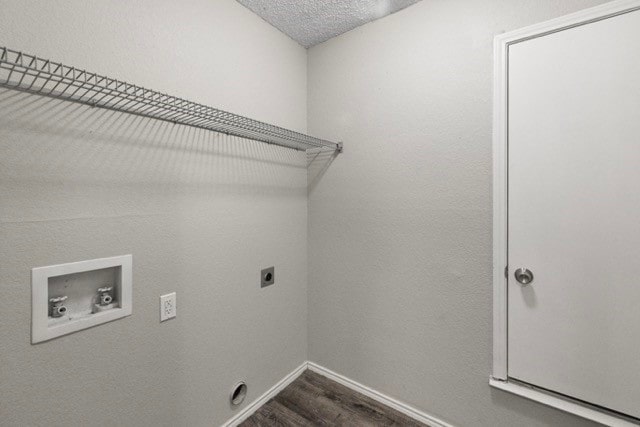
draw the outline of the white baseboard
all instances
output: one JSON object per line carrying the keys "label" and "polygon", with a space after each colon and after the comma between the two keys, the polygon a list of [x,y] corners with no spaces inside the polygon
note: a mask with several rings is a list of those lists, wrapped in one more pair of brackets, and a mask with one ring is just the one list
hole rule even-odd
{"label": "white baseboard", "polygon": [[361,384],[344,376],[319,365],[313,362],[305,362],[297,368],[262,395],[225,423],[221,427],[234,427],[246,420],[262,406],[302,374],[307,369],[317,373],[379,402],[404,414],[431,427],[453,427],[452,425],[386,395]]}
{"label": "white baseboard", "polygon": [[308,369],[326,377],[349,388],[375,400],[408,416],[429,426],[434,427],[453,427],[452,425],[408,405],[359,383],[340,374],[334,372],[313,362],[308,362]]}
{"label": "white baseboard", "polygon": [[308,362],[304,362],[300,366],[290,373],[258,398],[248,405],[232,418],[222,425],[222,427],[234,427],[246,420],[263,405],[272,398],[302,374],[308,368]]}

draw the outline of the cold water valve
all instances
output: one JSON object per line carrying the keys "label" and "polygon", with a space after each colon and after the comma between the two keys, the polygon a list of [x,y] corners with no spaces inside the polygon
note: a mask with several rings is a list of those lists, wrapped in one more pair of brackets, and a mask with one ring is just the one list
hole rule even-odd
{"label": "cold water valve", "polygon": [[112,303],[113,301],[113,297],[112,293],[113,287],[102,287],[98,289],[98,293],[99,297],[98,299],[100,307],[101,306],[106,306]]}

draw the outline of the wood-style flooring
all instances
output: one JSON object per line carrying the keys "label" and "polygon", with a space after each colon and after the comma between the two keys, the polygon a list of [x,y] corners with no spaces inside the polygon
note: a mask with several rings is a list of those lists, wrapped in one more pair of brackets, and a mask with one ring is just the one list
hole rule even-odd
{"label": "wood-style flooring", "polygon": [[408,417],[403,414],[376,401],[311,371],[307,370],[298,378],[260,408],[253,415],[239,426],[244,427],[291,426],[342,426],[346,427],[395,426],[424,427],[425,425]]}

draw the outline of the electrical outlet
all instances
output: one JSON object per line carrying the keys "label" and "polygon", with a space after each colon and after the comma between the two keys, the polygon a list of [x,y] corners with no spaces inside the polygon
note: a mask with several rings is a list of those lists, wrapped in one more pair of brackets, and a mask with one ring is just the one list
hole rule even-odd
{"label": "electrical outlet", "polygon": [[174,292],[169,294],[163,295],[160,298],[160,321],[162,322],[176,317],[176,293]]}

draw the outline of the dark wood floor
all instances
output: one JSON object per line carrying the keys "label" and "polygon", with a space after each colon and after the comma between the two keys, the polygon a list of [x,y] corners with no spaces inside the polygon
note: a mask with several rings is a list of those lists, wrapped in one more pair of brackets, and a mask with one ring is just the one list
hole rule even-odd
{"label": "dark wood floor", "polygon": [[424,427],[425,425],[346,387],[313,372],[307,370],[297,379],[264,405],[248,419],[240,425],[241,427],[290,426],[348,426],[352,427],[385,426],[399,426]]}

